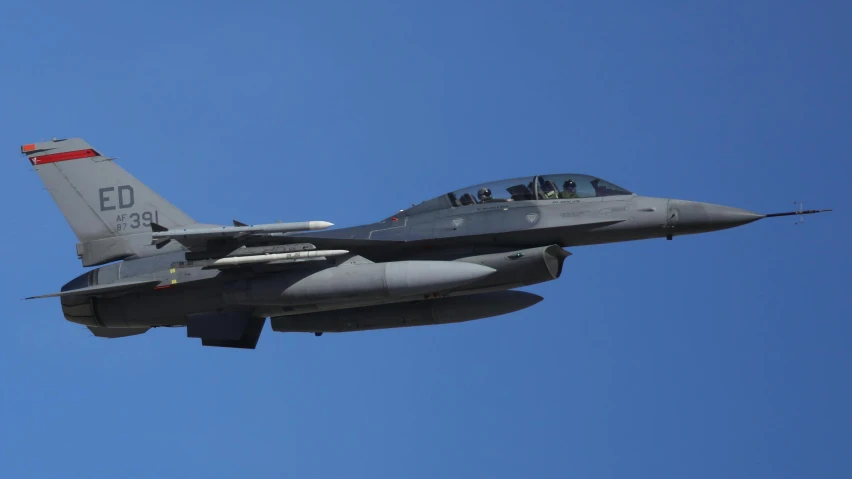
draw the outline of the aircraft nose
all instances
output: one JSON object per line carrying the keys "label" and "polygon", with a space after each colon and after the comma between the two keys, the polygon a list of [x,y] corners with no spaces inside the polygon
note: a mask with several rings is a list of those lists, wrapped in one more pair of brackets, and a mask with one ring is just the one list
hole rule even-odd
{"label": "aircraft nose", "polygon": [[672,227],[675,234],[685,234],[706,232],[719,230],[744,225],[763,218],[763,215],[743,209],[713,204],[681,200],[669,200],[667,226]]}

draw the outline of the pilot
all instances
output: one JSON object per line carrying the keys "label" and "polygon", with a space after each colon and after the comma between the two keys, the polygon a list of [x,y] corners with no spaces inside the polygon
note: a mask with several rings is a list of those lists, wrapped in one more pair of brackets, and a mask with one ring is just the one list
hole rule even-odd
{"label": "pilot", "polygon": [[514,201],[513,199],[493,198],[490,189],[486,187],[481,187],[478,191],[477,195],[479,199],[480,203],[501,202],[510,202]]}
{"label": "pilot", "polygon": [[563,183],[563,190],[559,196],[564,199],[571,198],[579,198],[579,197],[576,191],[576,184],[573,179],[569,179]]}
{"label": "pilot", "polygon": [[609,191],[605,186],[599,185],[601,179],[595,179],[590,182],[595,191],[596,195],[600,197],[609,195]]}
{"label": "pilot", "polygon": [[558,198],[559,192],[555,185],[550,181],[542,181],[540,178],[539,183],[539,193],[542,199],[553,199]]}

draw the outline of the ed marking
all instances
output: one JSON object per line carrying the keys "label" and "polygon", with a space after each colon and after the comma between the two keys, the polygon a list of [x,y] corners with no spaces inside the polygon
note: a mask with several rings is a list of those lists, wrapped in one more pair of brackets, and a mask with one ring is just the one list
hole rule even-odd
{"label": "ed marking", "polygon": [[[121,209],[129,208],[133,206],[135,202],[134,197],[134,191],[132,187],[128,185],[117,186],[118,208]],[[99,188],[100,211],[116,210],[116,205],[110,204],[113,200],[113,196],[108,196],[109,193],[116,191],[116,187]]]}

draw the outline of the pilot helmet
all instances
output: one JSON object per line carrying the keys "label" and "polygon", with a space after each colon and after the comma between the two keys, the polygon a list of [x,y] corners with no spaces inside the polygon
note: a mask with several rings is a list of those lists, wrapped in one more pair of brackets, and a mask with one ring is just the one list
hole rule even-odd
{"label": "pilot helmet", "polygon": [[480,200],[488,200],[492,198],[490,189],[486,187],[481,187],[478,191],[477,195]]}
{"label": "pilot helmet", "polygon": [[576,189],[576,183],[572,180],[574,179],[568,179],[564,184],[564,189],[568,189],[572,190]]}

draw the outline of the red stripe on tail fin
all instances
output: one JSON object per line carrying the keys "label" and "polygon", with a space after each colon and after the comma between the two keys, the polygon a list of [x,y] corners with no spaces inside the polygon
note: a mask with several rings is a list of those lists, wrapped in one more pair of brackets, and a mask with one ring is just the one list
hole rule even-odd
{"label": "red stripe on tail fin", "polygon": [[93,149],[84,149],[86,150],[81,150],[31,157],[29,159],[33,165],[38,165],[57,162],[79,159],[95,157],[100,155]]}

